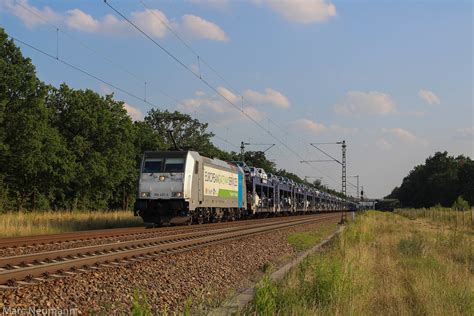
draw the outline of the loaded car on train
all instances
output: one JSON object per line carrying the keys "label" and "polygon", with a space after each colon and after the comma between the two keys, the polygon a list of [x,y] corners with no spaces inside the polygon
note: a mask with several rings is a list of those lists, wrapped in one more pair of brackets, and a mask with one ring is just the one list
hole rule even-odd
{"label": "loaded car on train", "polygon": [[156,224],[185,224],[215,222],[223,220],[232,220],[257,216],[266,216],[280,214],[286,215],[325,211],[339,211],[348,208],[349,202],[326,193],[314,189],[302,184],[298,184],[287,178],[269,175],[260,167],[248,167],[245,163],[236,161],[230,163],[217,159],[207,158],[194,151],[149,151],[145,152],[142,160],[138,188],[138,197],[135,204],[135,215],[141,216],[145,223]]}

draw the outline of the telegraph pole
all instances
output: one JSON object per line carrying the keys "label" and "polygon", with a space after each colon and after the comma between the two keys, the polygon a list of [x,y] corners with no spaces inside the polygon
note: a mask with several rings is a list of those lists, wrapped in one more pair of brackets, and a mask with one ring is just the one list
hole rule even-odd
{"label": "telegraph pole", "polygon": [[342,142],[342,194],[346,197],[347,190],[347,186],[346,167],[346,143],[344,139]]}

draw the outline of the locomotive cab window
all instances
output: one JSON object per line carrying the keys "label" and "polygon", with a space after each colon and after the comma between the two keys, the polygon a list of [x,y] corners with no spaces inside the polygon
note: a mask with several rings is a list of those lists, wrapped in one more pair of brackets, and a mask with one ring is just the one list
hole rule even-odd
{"label": "locomotive cab window", "polygon": [[143,173],[156,173],[161,172],[162,168],[163,160],[161,159],[147,159],[144,164],[143,169]]}
{"label": "locomotive cab window", "polygon": [[183,158],[167,158],[165,162],[164,171],[165,172],[183,172],[184,170],[184,165],[185,159]]}

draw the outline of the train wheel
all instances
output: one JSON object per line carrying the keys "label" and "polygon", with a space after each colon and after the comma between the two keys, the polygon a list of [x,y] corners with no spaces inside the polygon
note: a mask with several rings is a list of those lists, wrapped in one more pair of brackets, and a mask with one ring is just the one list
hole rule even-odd
{"label": "train wheel", "polygon": [[204,223],[204,217],[201,215],[200,214],[197,218],[197,224],[198,224],[200,225]]}
{"label": "train wheel", "polygon": [[191,215],[188,222],[187,221],[187,225],[193,225],[195,221],[194,218],[194,217],[195,216]]}

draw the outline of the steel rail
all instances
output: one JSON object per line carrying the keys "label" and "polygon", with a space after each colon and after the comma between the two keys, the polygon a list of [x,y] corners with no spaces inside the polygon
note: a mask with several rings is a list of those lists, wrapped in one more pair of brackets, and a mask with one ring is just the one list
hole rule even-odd
{"label": "steel rail", "polygon": [[[97,230],[91,230],[75,232],[69,232],[56,234],[11,237],[6,237],[0,238],[0,249],[26,247],[50,244],[71,242],[78,241],[86,241],[99,239],[123,237],[143,234],[146,235],[160,233],[172,233],[189,230],[202,230],[212,225],[213,226],[219,225],[220,226],[245,224],[258,221],[261,219],[252,219],[244,221],[238,221],[215,223],[209,223],[201,225],[185,226],[162,227],[150,230],[144,227],[132,227]],[[271,219],[275,220],[281,219],[281,217]]]}
{"label": "steel rail", "polygon": [[43,276],[72,269],[77,269],[94,265],[98,265],[115,261],[129,259],[134,261],[147,256],[179,251],[179,252],[237,239],[289,227],[334,219],[338,218],[337,214],[331,215],[325,217],[319,216],[281,223],[272,223],[265,225],[254,226],[250,227],[242,227],[233,231],[200,236],[195,238],[190,238],[145,246],[139,248],[135,248],[120,250],[116,249],[110,250],[110,253],[101,253],[90,256],[69,258],[59,262],[55,261],[48,263],[44,263],[37,265],[29,265],[25,267],[16,267],[11,270],[7,270],[0,271],[0,284],[4,284],[11,283],[16,280],[20,280]]}
{"label": "steel rail", "polygon": [[[226,232],[241,230],[241,227],[236,226],[225,228],[218,228],[208,231],[201,230],[196,232],[190,232],[182,234],[178,234],[169,236],[159,236],[150,238],[133,240],[129,241],[115,242],[104,244],[64,249],[14,256],[4,257],[0,257],[0,268],[6,268],[37,262],[44,262],[48,260],[53,260],[63,258],[70,256],[77,256],[85,254],[91,255],[98,252],[118,250],[135,247],[143,247],[149,245],[196,238],[206,235],[213,235]],[[265,223],[255,223],[250,226],[255,227],[268,226],[269,222]],[[300,220],[296,218],[291,218],[287,223]],[[332,216],[320,216],[321,219]],[[246,228],[250,228],[248,225]]]}

